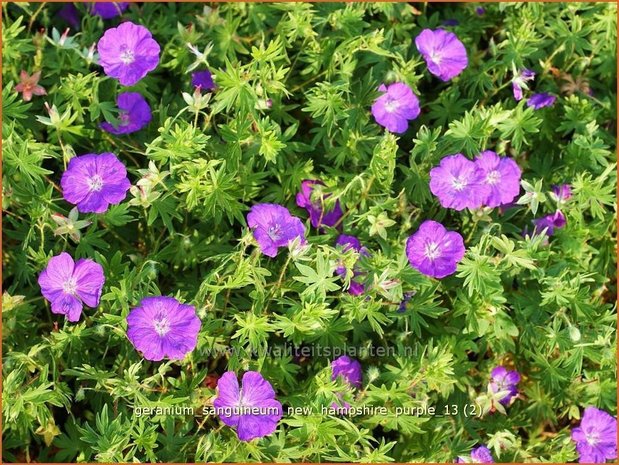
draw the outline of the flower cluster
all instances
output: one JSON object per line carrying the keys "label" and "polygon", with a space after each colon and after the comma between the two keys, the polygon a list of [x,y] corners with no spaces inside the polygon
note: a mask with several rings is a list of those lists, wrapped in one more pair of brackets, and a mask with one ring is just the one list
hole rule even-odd
{"label": "flower cluster", "polygon": [[[469,65],[465,47],[455,34],[441,29],[433,30],[425,29],[415,38],[415,45],[423,57],[431,74],[436,76],[443,81],[448,81],[460,74]],[[372,106],[371,111],[377,123],[394,133],[404,133],[408,128],[408,122],[417,118],[421,112],[418,98],[407,84],[402,82],[396,82],[389,85],[381,84],[377,90],[384,93],[377,98]]]}
{"label": "flower cluster", "polygon": [[430,190],[439,200],[442,206],[446,208],[452,208],[459,211],[465,209],[476,209],[483,206],[494,207],[506,205],[512,202],[520,191],[521,170],[513,160],[507,157],[499,157],[494,151],[483,151],[473,162],[461,154],[451,155],[443,158],[438,166],[430,170]]}

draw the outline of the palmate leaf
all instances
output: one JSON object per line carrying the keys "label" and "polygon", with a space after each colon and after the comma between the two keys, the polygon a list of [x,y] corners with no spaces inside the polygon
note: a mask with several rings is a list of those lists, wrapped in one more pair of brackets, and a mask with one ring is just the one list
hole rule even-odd
{"label": "palmate leaf", "polygon": [[326,298],[327,292],[331,292],[340,289],[338,282],[340,278],[337,276],[333,276],[334,272],[327,258],[326,252],[323,250],[317,250],[316,257],[316,269],[301,263],[294,263],[301,275],[292,277],[295,280],[304,283],[306,286],[301,295],[308,296],[313,296],[322,301]]}
{"label": "palmate leaf", "polygon": [[5,175],[11,177],[16,180],[20,180],[17,176],[21,175],[26,182],[30,184],[40,184],[43,182],[42,178],[46,175],[52,174],[52,171],[46,169],[41,166],[44,160],[51,157],[46,145],[23,139],[16,132],[12,131],[10,136],[3,143],[3,165],[5,168]]}

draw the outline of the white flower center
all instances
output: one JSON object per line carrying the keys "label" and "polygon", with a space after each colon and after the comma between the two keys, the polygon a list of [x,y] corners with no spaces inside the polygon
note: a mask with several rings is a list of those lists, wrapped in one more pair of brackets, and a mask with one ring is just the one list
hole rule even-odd
{"label": "white flower center", "polygon": [[586,440],[588,444],[592,446],[596,446],[600,439],[599,437],[599,433],[596,431],[592,431],[590,432],[585,434]]}
{"label": "white flower center", "polygon": [[62,286],[63,291],[68,294],[75,295],[77,290],[77,283],[75,278],[71,277],[64,282]]}
{"label": "white flower center", "polygon": [[440,254],[440,250],[439,245],[435,242],[429,242],[425,247],[424,254],[429,260],[433,260],[437,258]]}
{"label": "white flower center", "polygon": [[486,178],[486,183],[492,185],[498,184],[499,183],[501,179],[500,172],[496,170],[489,172]]}
{"label": "white flower center", "polygon": [[395,112],[399,107],[401,105],[395,100],[388,100],[384,107],[386,112],[391,113]]}
{"label": "white flower center", "polygon": [[462,191],[467,185],[467,181],[457,177],[454,177],[452,181],[452,187],[457,191]]}
{"label": "white flower center", "polygon": [[134,62],[135,61],[135,57],[133,51],[129,50],[125,50],[120,53],[120,60],[125,64],[130,64]]}
{"label": "white flower center", "polygon": [[436,65],[440,65],[442,61],[442,57],[440,53],[436,51],[432,51],[431,53],[430,51],[430,60],[436,64]]}
{"label": "white flower center", "polygon": [[125,126],[129,124],[130,122],[129,114],[126,112],[120,112],[119,116],[120,124],[121,126]]}
{"label": "white flower center", "polygon": [[170,330],[170,325],[168,319],[165,317],[161,317],[160,319],[156,319],[154,322],[154,329],[157,334],[162,337],[166,335]]}
{"label": "white flower center", "polygon": [[101,190],[103,186],[103,179],[98,175],[94,175],[86,180],[90,191],[94,191],[97,192]]}
{"label": "white flower center", "polygon": [[280,224],[275,224],[268,229],[267,233],[271,239],[271,240],[276,241],[280,239],[282,233]]}

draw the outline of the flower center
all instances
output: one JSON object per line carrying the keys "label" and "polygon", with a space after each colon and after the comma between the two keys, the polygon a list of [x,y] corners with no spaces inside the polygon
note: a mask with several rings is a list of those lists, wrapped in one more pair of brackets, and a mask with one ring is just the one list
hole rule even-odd
{"label": "flower center", "polygon": [[462,191],[467,185],[467,181],[457,177],[454,177],[452,181],[452,187],[457,191]]}
{"label": "flower center", "polygon": [[162,337],[166,335],[170,330],[170,325],[168,320],[165,316],[155,320],[154,323],[154,329],[157,334]]}
{"label": "flower center", "polygon": [[133,51],[129,50],[125,50],[121,52],[119,57],[121,61],[125,64],[130,64],[134,62],[135,61],[135,57]]}
{"label": "flower center", "polygon": [[126,112],[120,112],[119,114],[119,118],[121,126],[125,126],[129,124],[129,114]]}
{"label": "flower center", "polygon": [[440,254],[440,252],[439,245],[435,242],[429,242],[425,247],[424,254],[429,260],[433,260],[437,258]]}
{"label": "flower center", "polygon": [[497,391],[502,391],[506,390],[508,386],[507,385],[504,380],[495,380],[495,383]]}
{"label": "flower center", "polygon": [[68,294],[75,295],[77,290],[77,283],[75,278],[71,277],[64,282],[62,286],[63,291]]}
{"label": "flower center", "polygon": [[496,170],[489,172],[486,178],[486,182],[491,185],[494,185],[500,182],[501,177],[499,171]]}
{"label": "flower center", "polygon": [[94,191],[97,192],[101,190],[103,186],[103,179],[98,175],[93,175],[92,177],[88,178],[87,183],[90,191]]}
{"label": "flower center", "polygon": [[398,109],[400,105],[399,104],[396,100],[388,100],[386,104],[385,105],[385,111],[389,113],[393,113],[394,112]]}
{"label": "flower center", "polygon": [[276,241],[280,239],[282,234],[281,227],[279,224],[275,224],[268,229],[267,233],[271,239],[272,241]]}
{"label": "flower center", "polygon": [[442,57],[440,53],[436,51],[432,51],[431,53],[430,51],[430,60],[436,64],[436,65],[440,65],[442,61]]}
{"label": "flower center", "polygon": [[587,443],[592,446],[596,446],[600,439],[599,437],[599,433],[596,431],[591,431],[585,435]]}

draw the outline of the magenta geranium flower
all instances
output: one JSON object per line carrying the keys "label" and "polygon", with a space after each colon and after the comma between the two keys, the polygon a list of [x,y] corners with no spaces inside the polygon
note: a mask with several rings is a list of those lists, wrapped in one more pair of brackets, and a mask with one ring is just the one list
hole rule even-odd
{"label": "magenta geranium flower", "polygon": [[192,72],[192,85],[195,87],[199,87],[203,90],[214,90],[216,86],[213,80],[212,75],[209,70],[204,70],[200,71]]}
{"label": "magenta geranium flower", "polygon": [[466,457],[459,457],[456,459],[456,463],[494,463],[492,455],[490,451],[487,447],[482,445],[472,449],[470,456]]}
{"label": "magenta geranium flower", "polygon": [[123,86],[132,86],[145,77],[148,73],[156,68],[159,62],[160,45],[152,38],[151,32],[145,27],[128,21],[122,23],[117,27],[106,30],[103,36],[98,42],[97,47],[100,57],[99,62],[103,68],[106,75],[117,79]]}
{"label": "magenta geranium flower", "polygon": [[101,123],[101,128],[110,133],[119,135],[132,133],[140,130],[149,124],[152,118],[150,106],[141,94],[134,92],[126,92],[118,95],[117,99],[117,103],[119,110],[119,116],[120,124],[115,126],[108,122]]}
{"label": "magenta geranium flower", "polygon": [[83,213],[104,213],[110,204],[114,205],[120,203],[125,197],[131,185],[124,164],[112,153],[103,153],[101,154],[88,154],[72,158],[69,163],[67,169],[62,175],[61,184],[64,199],[70,203],[77,205],[79,211]]}
{"label": "magenta geranium flower", "polygon": [[547,215],[544,217],[533,220],[535,226],[534,233],[541,234],[545,229],[545,233],[547,236],[551,236],[554,234],[554,230],[558,228],[563,228],[566,224],[566,219],[563,213],[559,209],[555,213]]}
{"label": "magenta geranium flower", "polygon": [[[361,254],[367,256],[368,252],[366,248],[362,246],[358,238],[348,235],[342,234],[338,236],[335,245],[342,247],[344,251],[352,249]],[[351,279],[348,291],[351,295],[360,295],[364,292],[365,288],[364,284],[355,280],[356,277],[361,276],[361,274],[353,269],[353,279]],[[336,272],[340,277],[344,277],[347,271],[345,267],[341,264],[336,267]]]}
{"label": "magenta geranium flower", "polygon": [[448,81],[462,72],[468,66],[468,60],[466,50],[464,46],[454,33],[439,29],[435,30],[425,29],[415,38],[416,47],[424,58],[431,74],[436,76],[443,81]]}
{"label": "magenta geranium flower", "polygon": [[551,106],[555,103],[557,97],[547,93],[538,93],[533,95],[528,99],[526,104],[528,107],[532,107],[536,110],[546,107]]}
{"label": "magenta geranium flower", "polygon": [[182,304],[174,298],[163,296],[142,298],[139,306],[131,310],[126,319],[128,325],[127,336],[135,348],[142,353],[145,359],[153,361],[159,361],[166,357],[172,360],[181,360],[196,347],[198,334],[202,324],[193,306]]}
{"label": "magenta geranium flower", "polygon": [[287,247],[295,238],[299,238],[301,244],[306,244],[305,233],[305,227],[299,218],[292,216],[286,208],[280,205],[264,203],[253,206],[247,216],[247,221],[249,226],[253,231],[253,235],[260,247],[262,253],[270,257],[276,257],[279,247]]}
{"label": "magenta geranium flower", "polygon": [[303,180],[301,184],[301,191],[296,196],[296,202],[298,206],[306,209],[310,216],[310,221],[313,227],[327,226],[334,227],[338,222],[343,214],[340,203],[337,200],[332,210],[325,211],[323,203],[323,199],[327,198],[332,194],[325,194],[323,197],[321,186],[325,186],[323,182],[319,180]]}
{"label": "magenta geranium flower", "polygon": [[607,460],[613,460],[617,458],[617,419],[603,410],[590,406],[585,409],[580,425],[572,430],[571,437],[576,444],[576,448],[579,455],[579,463],[606,463]]}
{"label": "magenta geranium flower", "polygon": [[554,197],[557,202],[562,204],[566,202],[572,197],[571,186],[568,184],[563,184],[561,185],[554,185],[552,188],[552,192]]}
{"label": "magenta geranium flower", "polygon": [[98,306],[105,278],[102,266],[90,259],[80,259],[76,263],[68,253],[64,252],[50,259],[45,270],[39,275],[38,282],[43,295],[51,304],[51,311],[56,314],[63,314],[69,322],[78,322],[84,305],[93,308]]}
{"label": "magenta geranium flower", "polygon": [[483,201],[483,205],[490,207],[495,207],[511,203],[520,191],[520,185],[521,171],[515,161],[507,157],[499,157],[495,152],[487,150],[483,152],[475,159],[475,163],[483,172],[484,178],[484,182],[489,188],[488,194]]}
{"label": "magenta geranium flower", "polygon": [[485,172],[476,164],[461,154],[455,154],[443,158],[438,166],[431,169],[429,186],[432,193],[439,199],[441,206],[454,209],[459,211],[468,208],[480,208],[490,195],[490,187],[486,182]]}
{"label": "magenta geranium flower", "polygon": [[272,386],[259,372],[249,371],[244,374],[242,380],[242,384],[239,388],[238,378],[234,372],[228,371],[218,380],[217,391],[217,396],[213,404],[222,422],[228,426],[235,428],[239,439],[243,441],[248,441],[270,435],[276,430],[278,423],[284,414],[281,403],[276,400],[276,394]]}
{"label": "magenta geranium flower", "polygon": [[492,370],[491,375],[490,387],[494,393],[501,391],[508,391],[508,394],[499,401],[502,404],[508,405],[511,401],[518,393],[517,385],[520,381],[520,375],[516,370],[508,371],[504,366],[497,366]]}
{"label": "magenta geranium flower", "polygon": [[527,82],[533,80],[536,74],[534,71],[527,69],[522,69],[518,74],[513,77],[512,82],[512,87],[513,93],[515,100],[520,101],[523,97],[523,89],[528,89]]}
{"label": "magenta geranium flower", "polygon": [[99,16],[104,19],[110,19],[118,16],[122,14],[128,7],[130,2],[92,2],[90,5],[90,10],[91,14]]}
{"label": "magenta geranium flower", "polygon": [[345,383],[350,385],[356,388],[360,388],[362,383],[362,367],[359,361],[344,355],[339,357],[330,363],[332,371],[331,379],[335,380],[341,377]]}
{"label": "magenta geranium flower", "polygon": [[377,98],[372,106],[371,111],[377,123],[394,133],[404,133],[408,127],[408,121],[416,119],[420,112],[419,100],[408,85],[401,83],[394,83],[388,86],[382,85],[377,89],[385,94]]}
{"label": "magenta geranium flower", "polygon": [[428,219],[422,223],[417,231],[407,239],[406,252],[410,265],[424,275],[440,279],[455,272],[458,264],[465,254],[465,248],[462,236],[454,231],[448,231],[442,224]]}

